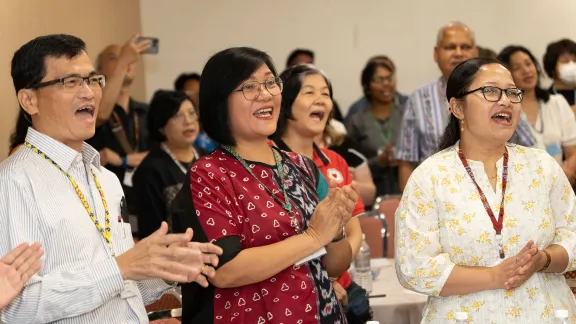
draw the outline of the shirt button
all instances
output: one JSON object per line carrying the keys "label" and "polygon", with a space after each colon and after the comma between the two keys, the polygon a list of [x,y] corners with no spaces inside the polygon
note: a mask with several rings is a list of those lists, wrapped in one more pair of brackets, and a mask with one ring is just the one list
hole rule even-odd
{"label": "shirt button", "polygon": [[81,155],[77,155],[76,159],[75,159],[77,163],[81,163],[82,161],[82,156]]}

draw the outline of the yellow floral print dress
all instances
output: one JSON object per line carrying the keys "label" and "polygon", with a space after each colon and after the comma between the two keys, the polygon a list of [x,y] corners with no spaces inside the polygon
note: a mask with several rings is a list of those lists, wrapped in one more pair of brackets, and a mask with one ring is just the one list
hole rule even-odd
{"label": "yellow floral print dress", "polygon": [[[395,243],[396,271],[400,283],[408,289],[429,295],[422,323],[454,323],[454,313],[464,311],[469,313],[471,323],[485,324],[490,323],[553,323],[555,309],[565,309],[569,311],[571,323],[576,323],[576,304],[573,295],[562,274],[536,273],[521,286],[511,291],[491,290],[459,296],[440,297],[439,293],[455,265],[491,267],[499,261],[498,246],[492,224],[483,206],[477,190],[458,157],[456,145],[436,154],[425,161],[415,170],[408,182],[396,215]],[[569,253],[569,270],[576,270],[576,222],[575,195],[560,166],[549,154],[542,150],[509,144],[508,181],[505,198],[504,227],[502,231],[504,249],[507,257],[515,255],[531,239],[542,249],[554,243],[563,246]],[[501,197],[501,178],[503,163],[502,157],[497,163],[498,173],[496,192],[492,189],[482,163],[468,160],[477,182],[484,192],[491,207],[497,218]]]}

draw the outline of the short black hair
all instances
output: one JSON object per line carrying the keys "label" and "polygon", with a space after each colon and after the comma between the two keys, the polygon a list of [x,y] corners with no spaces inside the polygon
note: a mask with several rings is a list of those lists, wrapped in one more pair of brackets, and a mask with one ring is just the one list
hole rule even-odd
{"label": "short black hair", "polygon": [[264,52],[254,48],[246,47],[236,47],[226,49],[215,54],[208,60],[201,74],[201,85],[199,93],[199,112],[200,122],[205,133],[216,142],[222,145],[229,145],[234,146],[236,142],[231,132],[228,107],[228,99],[230,95],[241,83],[245,81],[259,68],[265,64],[276,77],[277,75],[276,69],[270,56]]}
{"label": "short black hair", "polygon": [[328,87],[331,100],[333,96],[333,92],[332,85],[325,73],[310,64],[298,64],[287,69],[280,75],[283,85],[281,108],[277,125],[276,132],[270,137],[274,140],[280,140],[287,128],[288,120],[293,118],[292,113],[292,107],[302,87],[303,81],[306,76],[313,75],[322,75]]}
{"label": "short black hair", "polygon": [[[41,82],[46,74],[46,58],[61,58],[72,59],[86,52],[86,45],[84,41],[77,37],[71,35],[61,34],[53,34],[38,37],[21,46],[14,54],[11,63],[11,75],[16,94],[23,89],[32,88]],[[19,114],[14,132],[11,136],[11,148],[23,143],[25,139],[28,127],[31,126],[31,117],[20,107],[21,111]]]}
{"label": "short black hair", "polygon": [[501,50],[498,56],[498,60],[499,60],[510,70],[510,63],[512,55],[518,52],[522,52],[529,56],[531,60],[535,66],[537,71],[537,81],[535,89],[535,94],[538,99],[548,103],[550,96],[548,91],[540,87],[540,79],[542,72],[540,65],[533,54],[526,48],[522,46],[516,45],[510,45]]}
{"label": "short black hair", "polygon": [[543,57],[544,70],[550,78],[555,78],[556,71],[556,67],[558,60],[560,56],[566,53],[576,55],[576,43],[569,39],[561,39],[561,40],[551,43],[547,46],[546,51]]}
{"label": "short black hair", "polygon": [[[481,67],[490,64],[498,64],[504,66],[499,60],[493,58],[477,57],[465,61],[461,63],[453,70],[448,79],[446,87],[446,98],[448,102],[453,98],[461,98],[463,93],[469,90],[469,87],[472,83]],[[460,140],[460,129],[459,120],[452,114],[450,114],[450,119],[440,139],[439,150],[441,151],[454,145]]]}
{"label": "short black hair", "polygon": [[177,91],[184,91],[184,87],[186,83],[187,82],[191,80],[195,80],[199,82],[201,77],[199,74],[194,72],[195,73],[183,73],[178,76],[174,83],[174,89]]}
{"label": "short black hair", "polygon": [[167,90],[157,90],[154,94],[151,100],[148,111],[147,125],[150,139],[157,142],[162,142],[166,140],[165,135],[160,130],[165,127],[169,120],[177,114],[183,102],[187,100],[192,103],[188,96],[180,92]]}
{"label": "short black hair", "polygon": [[389,65],[390,64],[385,63],[385,60],[370,60],[366,65],[362,71],[361,76],[361,83],[363,90],[364,95],[366,99],[371,100],[371,96],[369,92],[369,86],[373,78],[375,73],[378,68],[383,68],[389,71],[394,76],[394,68]]}
{"label": "short black hair", "polygon": [[305,55],[310,56],[313,62],[315,57],[314,53],[312,50],[299,48],[294,50],[289,54],[289,55],[287,59],[286,66],[287,68],[293,65],[292,62],[297,56],[301,55]]}

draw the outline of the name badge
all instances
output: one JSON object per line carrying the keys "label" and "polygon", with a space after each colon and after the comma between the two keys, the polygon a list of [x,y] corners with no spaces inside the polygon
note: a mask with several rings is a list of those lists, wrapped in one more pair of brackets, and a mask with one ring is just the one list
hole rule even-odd
{"label": "name badge", "polygon": [[311,260],[314,259],[318,258],[326,254],[327,252],[325,248],[323,246],[322,248],[310,255],[298,261],[295,265],[298,266]]}
{"label": "name badge", "polygon": [[135,282],[131,280],[126,280],[128,281],[124,281],[124,288],[122,292],[121,293],[121,298],[125,299],[137,296],[138,290],[137,286]]}
{"label": "name badge", "polygon": [[134,170],[126,170],[125,173],[123,183],[126,186],[132,188],[130,187],[133,187],[132,177],[133,179]]}

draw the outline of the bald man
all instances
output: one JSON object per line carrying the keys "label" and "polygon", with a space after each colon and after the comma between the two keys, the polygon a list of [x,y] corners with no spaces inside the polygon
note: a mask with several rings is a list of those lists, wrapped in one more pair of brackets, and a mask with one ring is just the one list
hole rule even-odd
{"label": "bald man", "polygon": [[100,152],[101,164],[114,173],[122,184],[125,192],[130,215],[134,209],[133,205],[135,202],[132,193],[132,175],[134,170],[146,156],[149,145],[147,126],[147,117],[148,105],[134,100],[131,96],[132,85],[135,77],[135,67],[141,53],[150,47],[150,41],[139,41],[139,36],[135,35],[123,45],[108,45],[98,56],[96,62],[96,70],[106,77],[106,84],[103,90],[103,95],[97,118],[97,126],[95,136],[87,142]]}
{"label": "bald man", "polygon": [[[446,83],[451,73],[458,64],[467,60],[479,56],[474,33],[468,26],[460,22],[452,22],[439,29],[433,55],[435,61],[440,69],[441,77],[416,90],[409,98],[404,113],[398,138],[395,149],[395,157],[399,162],[399,179],[401,191],[405,186],[407,181],[416,166],[438,151],[439,141],[448,123],[450,114],[446,94]],[[517,127],[518,143],[525,146],[532,146],[535,142],[526,120],[521,120]]]}

